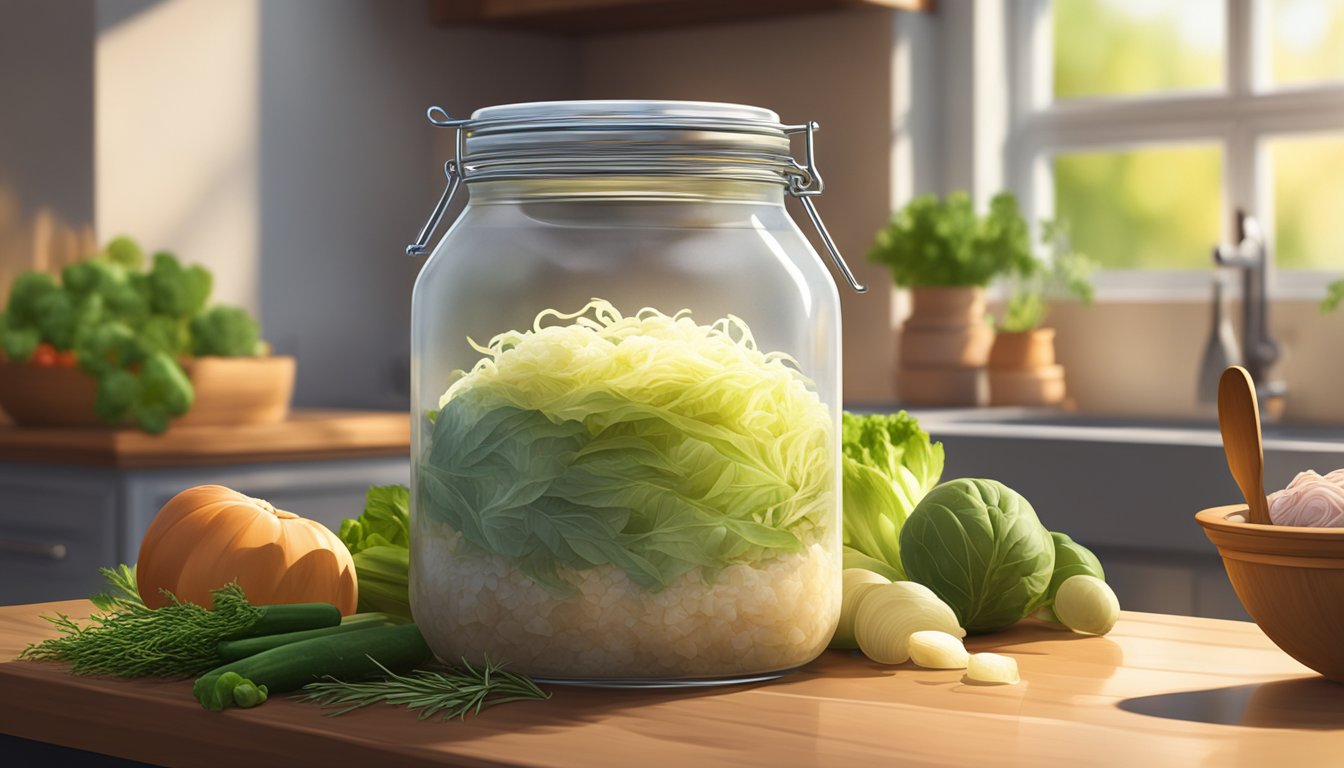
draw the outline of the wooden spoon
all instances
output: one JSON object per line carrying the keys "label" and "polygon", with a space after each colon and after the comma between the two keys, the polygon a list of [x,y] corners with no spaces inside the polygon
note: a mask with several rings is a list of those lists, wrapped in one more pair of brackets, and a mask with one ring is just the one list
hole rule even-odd
{"label": "wooden spoon", "polygon": [[1229,468],[1249,507],[1248,521],[1257,524],[1271,525],[1263,480],[1263,446],[1258,405],[1254,382],[1245,368],[1231,365],[1222,373],[1218,389],[1218,415],[1223,444]]}

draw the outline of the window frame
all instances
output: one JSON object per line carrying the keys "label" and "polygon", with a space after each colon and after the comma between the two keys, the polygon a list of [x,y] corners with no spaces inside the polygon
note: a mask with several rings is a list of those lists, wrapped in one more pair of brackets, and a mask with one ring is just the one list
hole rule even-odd
{"label": "window frame", "polygon": [[[1030,221],[1054,216],[1053,154],[1059,150],[1092,151],[1187,144],[1213,144],[1221,147],[1223,176],[1220,193],[1221,238],[1226,242],[1234,236],[1233,210],[1241,209],[1260,220],[1273,254],[1275,230],[1272,174],[1266,145],[1270,139],[1329,134],[1344,137],[1344,81],[1273,87],[1270,80],[1268,0],[1226,0],[1224,82],[1220,88],[1167,94],[1075,99],[1053,102],[1053,49],[1052,0],[1014,0],[1006,22],[1009,55],[1005,75],[1009,108],[1004,164],[1005,184],[1017,194]],[[1099,299],[1207,298],[1213,270],[1099,270],[1095,280]],[[1340,270],[1270,270],[1270,292],[1275,298],[1320,299],[1328,280],[1341,276]]]}

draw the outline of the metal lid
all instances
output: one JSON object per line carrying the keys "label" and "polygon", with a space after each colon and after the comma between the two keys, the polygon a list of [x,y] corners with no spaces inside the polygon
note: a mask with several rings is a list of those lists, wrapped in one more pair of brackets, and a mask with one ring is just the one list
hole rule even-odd
{"label": "metal lid", "polygon": [[794,161],[790,149],[789,134],[806,130],[807,126],[784,126],[773,111],[755,107],[710,102],[609,100],[524,103],[483,108],[461,122],[431,109],[430,122],[460,130],[460,168],[464,181],[612,175],[689,176],[789,184],[792,174],[803,188],[812,184],[812,171]]}
{"label": "metal lid", "polygon": [[[839,253],[810,198],[822,193],[825,186],[814,162],[814,123],[783,125],[775,112],[757,107],[723,103],[687,101],[604,100],[535,102],[495,106],[476,110],[469,119],[453,119],[439,106],[430,107],[426,114],[433,125],[456,129],[456,157],[444,164],[448,185],[415,243],[406,248],[411,256],[423,252],[460,182],[599,176],[678,176],[777,183],[800,200],[842,275],[856,291],[864,292]],[[792,156],[790,136],[805,134],[805,161],[801,164]]]}

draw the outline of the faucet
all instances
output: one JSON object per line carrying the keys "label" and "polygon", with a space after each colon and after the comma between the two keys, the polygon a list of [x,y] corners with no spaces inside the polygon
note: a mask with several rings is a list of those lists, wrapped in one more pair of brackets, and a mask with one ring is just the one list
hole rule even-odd
{"label": "faucet", "polygon": [[1281,398],[1287,391],[1284,382],[1268,380],[1269,369],[1280,357],[1280,345],[1268,334],[1266,275],[1269,265],[1269,255],[1260,223],[1240,209],[1236,213],[1237,241],[1235,245],[1216,245],[1213,250],[1213,260],[1218,266],[1238,268],[1242,273],[1242,292],[1241,301],[1242,319],[1241,360],[1255,383],[1261,400],[1271,397]]}

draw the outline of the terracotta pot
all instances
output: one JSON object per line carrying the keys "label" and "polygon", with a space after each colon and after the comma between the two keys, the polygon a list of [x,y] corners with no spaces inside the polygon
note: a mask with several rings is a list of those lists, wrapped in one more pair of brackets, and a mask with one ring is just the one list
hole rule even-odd
{"label": "terracotta pot", "polygon": [[995,331],[986,321],[985,290],[980,287],[916,287],[911,289],[912,312],[901,329],[896,393],[903,402],[913,405],[954,406],[980,406],[988,403],[988,383],[985,368]]}
{"label": "terracotta pot", "polygon": [[1063,366],[1051,365],[1033,369],[1006,369],[989,367],[988,371],[990,404],[997,406],[1033,406],[1056,405],[1064,401],[1066,390]]}
{"label": "terracotta pot", "polygon": [[927,367],[934,366],[965,368],[984,367],[995,338],[995,332],[990,325],[982,322],[962,327],[903,327],[900,332],[899,359],[903,366]]}
{"label": "terracotta pot", "polygon": [[[183,366],[195,389],[195,401],[186,415],[172,421],[173,425],[204,426],[275,423],[284,420],[288,414],[295,376],[295,359],[287,356],[238,358],[206,357],[183,360]],[[97,383],[79,368],[37,366],[26,363],[0,361],[0,406],[15,424],[22,426],[49,427],[110,428],[93,411]]]}
{"label": "terracotta pot", "polygon": [[1039,328],[1020,332],[1009,332],[999,331],[995,336],[988,358],[989,368],[996,369],[1024,370],[1044,368],[1055,365],[1055,330],[1051,328]]}
{"label": "terracotta pot", "polygon": [[988,404],[990,388],[986,369],[982,367],[931,367],[909,366],[902,364],[897,370],[897,397],[903,404],[926,406],[983,406]]}
{"label": "terracotta pot", "polygon": [[958,328],[983,323],[986,311],[985,289],[981,287],[911,287],[912,313],[905,323],[906,327],[929,328],[949,327]]}

